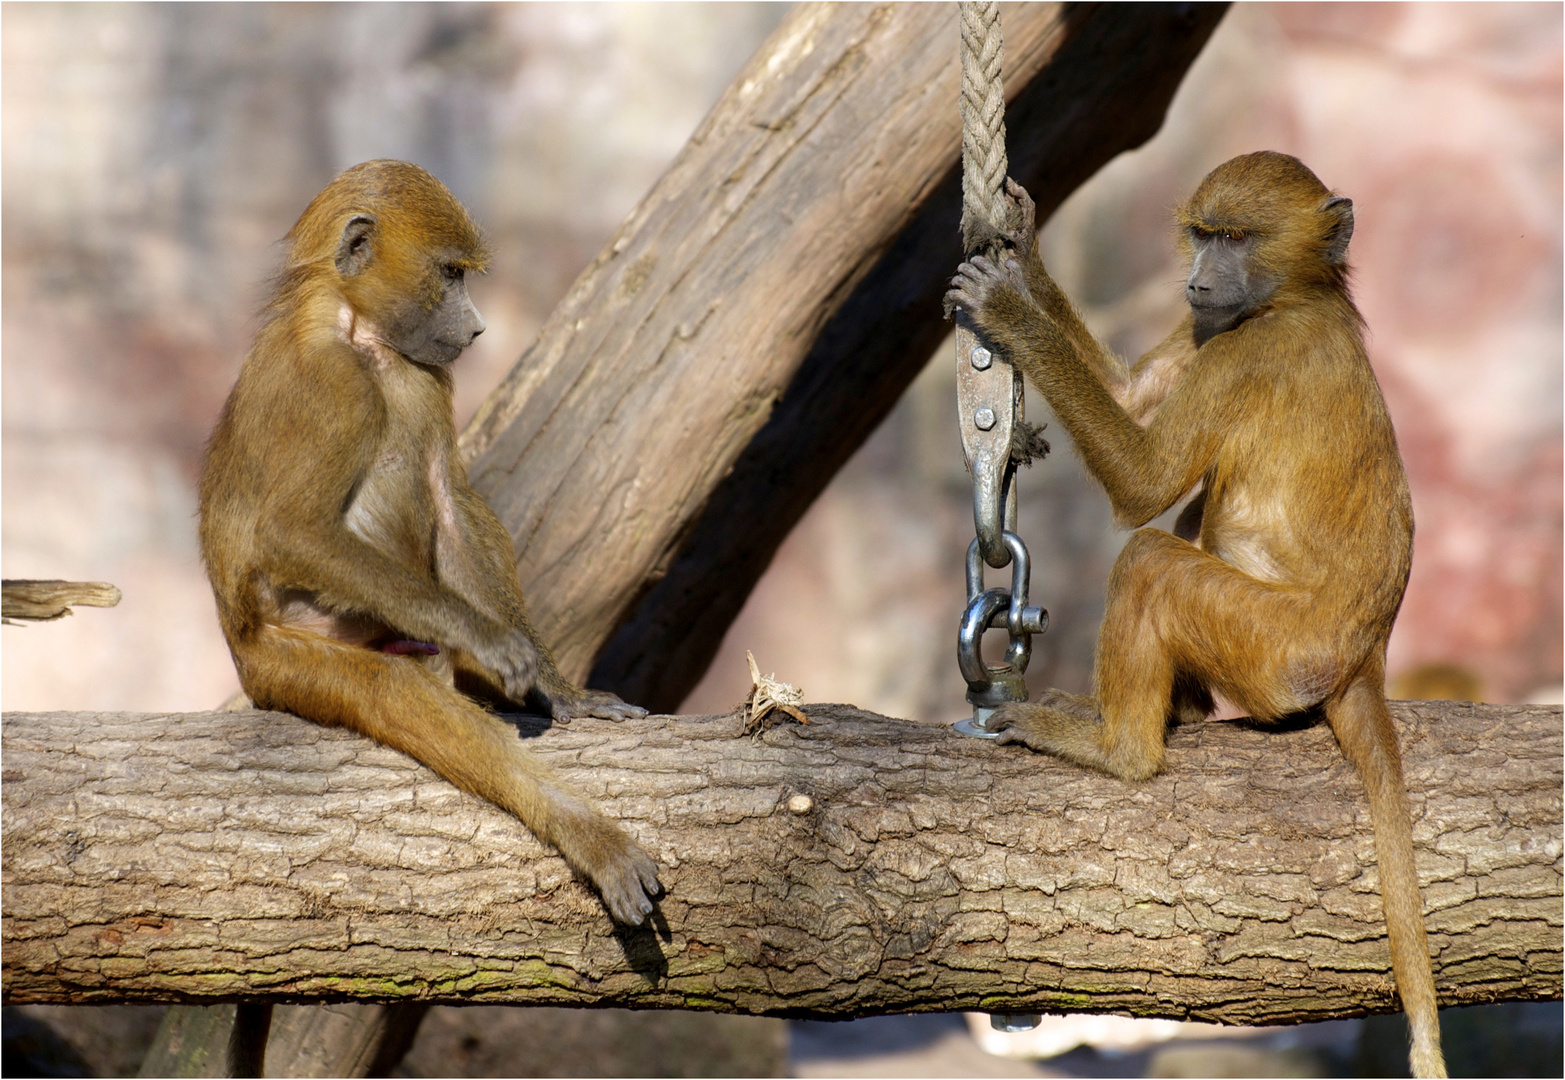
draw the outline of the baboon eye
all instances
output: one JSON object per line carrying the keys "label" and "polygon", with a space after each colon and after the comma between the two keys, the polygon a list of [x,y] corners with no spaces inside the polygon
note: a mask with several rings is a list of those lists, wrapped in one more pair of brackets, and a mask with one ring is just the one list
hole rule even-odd
{"label": "baboon eye", "polygon": [[442,276],[448,282],[454,282],[461,281],[464,276],[464,271],[461,267],[447,264],[441,268]]}

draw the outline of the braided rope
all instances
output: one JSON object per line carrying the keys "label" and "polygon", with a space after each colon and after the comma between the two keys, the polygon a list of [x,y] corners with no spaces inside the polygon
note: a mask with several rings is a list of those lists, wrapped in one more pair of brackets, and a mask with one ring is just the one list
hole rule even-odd
{"label": "braided rope", "polygon": [[961,28],[961,95],[959,108],[963,127],[963,208],[961,225],[965,249],[970,252],[1005,226],[1010,212],[1002,189],[1007,172],[1004,114],[1005,106],[1002,77],[1003,47],[998,3],[993,0],[962,0],[958,4]]}

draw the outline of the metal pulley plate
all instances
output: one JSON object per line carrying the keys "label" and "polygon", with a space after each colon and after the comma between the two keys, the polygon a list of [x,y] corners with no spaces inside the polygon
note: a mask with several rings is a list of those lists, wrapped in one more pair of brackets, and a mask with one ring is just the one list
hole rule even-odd
{"label": "metal pulley plate", "polygon": [[971,331],[958,325],[956,330],[957,390],[960,430],[966,463],[973,479],[975,526],[985,562],[994,567],[1005,566],[1011,560],[1002,533],[1016,529],[1015,470],[1010,457],[1015,422],[1023,418],[1022,381],[1010,363],[981,344]]}

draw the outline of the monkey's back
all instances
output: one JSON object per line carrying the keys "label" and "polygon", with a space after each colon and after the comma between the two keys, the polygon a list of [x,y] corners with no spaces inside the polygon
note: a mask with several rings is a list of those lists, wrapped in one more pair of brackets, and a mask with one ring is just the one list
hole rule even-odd
{"label": "monkey's back", "polygon": [[218,422],[209,438],[199,483],[200,518],[199,533],[202,556],[213,589],[220,623],[230,644],[252,631],[260,618],[253,580],[246,589],[255,567],[255,528],[260,502],[262,459],[244,430],[250,409],[242,388],[251,363],[248,357],[237,382],[226,400]]}
{"label": "monkey's back", "polygon": [[299,322],[272,321],[263,327],[247,356],[208,444],[200,481],[200,536],[203,558],[214,590],[220,622],[231,643],[252,633],[268,612],[261,568],[264,528],[286,528],[291,502],[305,494],[314,499],[341,498],[364,468],[364,436],[384,425],[384,409],[361,361],[349,346],[323,327],[312,334],[301,333]]}

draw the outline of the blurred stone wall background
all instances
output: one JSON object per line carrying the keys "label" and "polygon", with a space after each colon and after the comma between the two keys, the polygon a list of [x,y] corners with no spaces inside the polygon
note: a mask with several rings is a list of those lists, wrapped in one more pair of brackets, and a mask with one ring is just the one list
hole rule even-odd
{"label": "blurred stone wall background", "polygon": [[[409,157],[441,176],[486,225],[499,257],[473,290],[490,328],[457,367],[460,423],[527,346],[548,311],[653,181],[785,9],[767,4],[125,5],[12,3],[0,7],[0,387],[3,391],[3,569],[6,576],[113,580],[126,594],[119,608],[3,633],[5,709],[193,710],[214,707],[237,686],[196,553],[194,484],[202,445],[241,360],[282,236],[311,196],[340,169],[373,156]],[[1355,289],[1410,473],[1419,528],[1412,583],[1391,647],[1393,691],[1559,701],[1561,673],[1562,399],[1562,22],[1559,4],[1324,4],[1236,5],[1196,64],[1152,143],[1109,164],[1047,224],[1044,255],[1096,330],[1130,356],[1158,341],[1179,316],[1182,289],[1168,213],[1210,168],[1237,153],[1268,147],[1296,154],[1356,204]],[[843,701],[918,720],[949,721],[967,712],[952,654],[971,519],[955,424],[949,345],[785,543],[685,711],[727,710],[749,687],[743,650],[817,701]],[[1021,530],[1035,556],[1033,598],[1051,608],[1052,630],[1034,646],[1033,684],[1086,688],[1106,574],[1124,539],[1056,424],[1049,426],[1055,454],[1023,475]]]}

